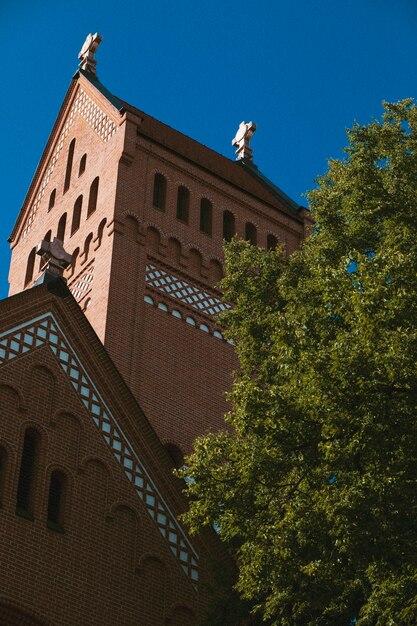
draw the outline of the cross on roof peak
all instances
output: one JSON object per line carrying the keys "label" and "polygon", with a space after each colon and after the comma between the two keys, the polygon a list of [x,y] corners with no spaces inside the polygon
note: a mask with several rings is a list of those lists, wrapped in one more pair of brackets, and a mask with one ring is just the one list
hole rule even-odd
{"label": "cross on roof peak", "polygon": [[78,55],[80,62],[79,67],[83,70],[91,73],[96,75],[96,68],[97,62],[94,57],[99,45],[102,40],[102,36],[98,33],[92,34],[90,33],[87,37]]}
{"label": "cross on roof peak", "polygon": [[63,246],[63,242],[55,237],[52,242],[44,240],[37,245],[36,254],[40,255],[42,259],[42,265],[41,269],[45,274],[47,272],[56,276],[62,277],[65,269],[72,263],[72,256],[66,252]]}

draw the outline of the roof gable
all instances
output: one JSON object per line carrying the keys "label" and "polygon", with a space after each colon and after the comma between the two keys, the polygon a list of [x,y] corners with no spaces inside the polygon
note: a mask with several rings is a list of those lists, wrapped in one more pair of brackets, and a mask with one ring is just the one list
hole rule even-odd
{"label": "roof gable", "polygon": [[104,93],[81,73],[77,73],[72,80],[50,135],[19,214],[9,240],[11,242],[27,235],[31,228],[36,216],[54,170],[62,154],[64,143],[69,133],[75,118],[78,114],[93,129],[103,142],[108,142],[113,136],[117,132],[121,118],[117,101],[113,98],[109,98],[107,92]]}
{"label": "roof gable", "polygon": [[[34,350],[48,348],[84,406],[90,418],[130,484],[184,572],[194,585],[199,580],[199,554],[178,521],[166,497],[166,483],[162,484],[154,469],[149,467],[146,459],[142,458],[127,429],[122,424],[121,414],[117,416],[106,400],[107,392],[102,377],[96,377],[91,364],[86,364],[71,335],[71,329],[66,328],[65,319],[60,316],[52,300],[47,307],[41,306],[42,312],[27,311],[26,321],[15,325],[0,334],[0,368],[29,353]],[[83,326],[87,326],[87,335],[91,350],[98,355],[100,360],[109,360],[106,364],[110,369],[114,368],[97,337],[92,337],[93,331],[78,306],[65,288],[62,293],[67,296],[63,304],[75,318],[74,322],[81,321]],[[0,303],[0,313],[4,305],[23,300],[22,296],[36,306],[36,300],[41,296],[47,294],[47,286],[39,286]],[[139,435],[146,441],[149,437],[149,432],[140,432]],[[174,480],[169,488],[175,491]],[[150,447],[156,443],[150,440]],[[146,421],[147,430],[151,427]],[[129,400],[135,402],[131,396]],[[138,419],[135,424],[140,425]]]}

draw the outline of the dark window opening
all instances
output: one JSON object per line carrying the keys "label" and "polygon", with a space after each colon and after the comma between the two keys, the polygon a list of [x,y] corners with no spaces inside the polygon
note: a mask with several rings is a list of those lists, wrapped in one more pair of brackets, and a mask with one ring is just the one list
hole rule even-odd
{"label": "dark window opening", "polygon": [[55,530],[60,532],[64,532],[64,523],[63,514],[65,493],[66,481],[65,475],[59,471],[53,471],[51,475],[50,482],[48,500],[47,521],[47,525],[50,529]]}
{"label": "dark window opening", "polygon": [[98,246],[100,246],[102,242],[104,231],[106,224],[107,221],[105,217],[100,223],[98,229],[97,234]]}
{"label": "dark window opening", "polygon": [[80,176],[85,172],[86,166],[87,155],[85,153],[80,160],[79,171],[78,176]]}
{"label": "dark window opening", "polygon": [[7,459],[7,454],[6,450],[2,447],[0,447],[0,506],[2,506],[4,497],[5,479],[6,475]]}
{"label": "dark window opening", "polygon": [[56,189],[53,189],[53,190],[50,195],[48,207],[48,212],[53,208],[55,204],[56,194]]}
{"label": "dark window opening", "polygon": [[206,234],[211,235],[212,231],[212,205],[210,201],[206,198],[202,198],[200,205],[200,231]]}
{"label": "dark window opening", "polygon": [[93,236],[93,235],[91,232],[86,239],[84,244],[84,248],[83,255],[84,253],[84,258],[83,262],[85,262],[87,259],[89,255],[90,247]]}
{"label": "dark window opening", "polygon": [[157,173],[154,178],[153,197],[153,206],[161,210],[165,210],[166,198],[166,193],[167,185],[165,177],[161,173]]}
{"label": "dark window opening", "polygon": [[223,239],[229,242],[233,237],[235,233],[235,219],[233,214],[229,211],[224,211],[223,216]]}
{"label": "dark window opening", "polygon": [[178,220],[188,223],[189,206],[189,201],[190,195],[188,189],[182,186],[179,186],[177,194],[177,212],[176,216]]}
{"label": "dark window opening", "polygon": [[57,239],[58,239],[62,242],[64,242],[66,226],[66,221],[67,215],[65,212],[61,217],[58,224],[57,233]]}
{"label": "dark window opening", "polygon": [[75,233],[78,229],[80,225],[83,197],[82,195],[77,198],[77,199],[74,205],[72,222],[71,229],[71,235]]}
{"label": "dark window opening", "polygon": [[257,232],[256,227],[252,224],[248,222],[245,226],[245,239],[253,245],[257,245]]}
{"label": "dark window opening", "polygon": [[33,248],[29,254],[28,258],[24,285],[25,287],[30,283],[33,278],[34,268],[35,262],[36,248]]}
{"label": "dark window opening", "polygon": [[35,476],[37,460],[39,448],[39,435],[34,429],[29,429],[25,432],[17,492],[16,513],[29,519],[33,519],[33,500],[35,485]]}
{"label": "dark window opening", "polygon": [[89,197],[87,214],[87,218],[91,216],[90,215],[96,211],[97,205],[98,194],[99,182],[99,177],[96,177],[90,186]]}
{"label": "dark window opening", "polygon": [[70,186],[72,169],[73,161],[75,146],[75,137],[71,142],[69,147],[67,161],[66,171],[64,185],[64,193],[68,190]]}
{"label": "dark window opening", "polygon": [[268,234],[267,239],[267,248],[268,250],[275,249],[278,243],[278,238],[271,234]]}

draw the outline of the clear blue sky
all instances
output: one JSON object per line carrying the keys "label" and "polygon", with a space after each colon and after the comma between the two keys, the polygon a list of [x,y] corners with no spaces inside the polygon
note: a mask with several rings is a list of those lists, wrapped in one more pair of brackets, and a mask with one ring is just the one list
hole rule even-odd
{"label": "clear blue sky", "polygon": [[1,145],[2,205],[0,219],[0,297],[6,296],[9,255],[7,240],[78,61],[76,57],[87,34],[98,30],[104,38],[97,54],[99,79],[110,91],[170,125],[227,156],[235,158],[231,142],[242,119],[257,123],[257,131],[252,141],[255,162],[263,172],[297,202],[306,204],[301,194],[314,186],[314,179],[326,170],[328,157],[340,157],[346,142],[345,130],[356,120],[364,124],[382,113],[381,100],[395,101],[417,95],[417,0],[233,0],[168,0],[111,2],[107,0],[70,1],[58,0],[0,0],[0,45],[2,62]]}

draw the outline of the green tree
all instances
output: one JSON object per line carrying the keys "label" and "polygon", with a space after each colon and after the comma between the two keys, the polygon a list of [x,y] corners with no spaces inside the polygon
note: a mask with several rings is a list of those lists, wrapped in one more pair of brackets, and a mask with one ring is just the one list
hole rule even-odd
{"label": "green tree", "polygon": [[225,297],[235,305],[222,320],[236,345],[240,366],[230,396],[233,410],[225,417],[232,427],[228,432],[199,438],[188,461],[190,509],[185,519],[193,531],[214,523],[239,562],[238,592],[269,624],[293,626],[362,624],[383,626],[417,624],[417,221],[417,108],[410,100],[386,105],[383,119],[348,131],[349,144],[345,160],[334,160],[309,197],[316,228],[301,250],[287,259],[281,249],[266,252],[239,240],[226,246]]}

